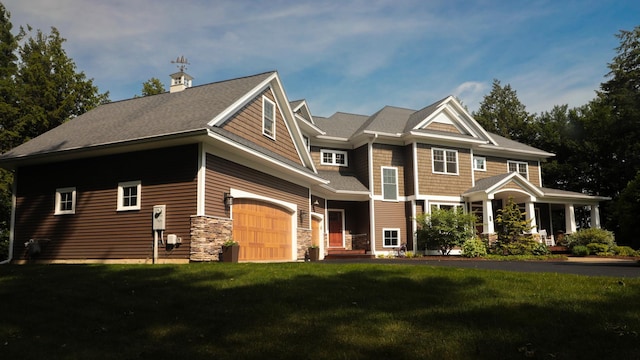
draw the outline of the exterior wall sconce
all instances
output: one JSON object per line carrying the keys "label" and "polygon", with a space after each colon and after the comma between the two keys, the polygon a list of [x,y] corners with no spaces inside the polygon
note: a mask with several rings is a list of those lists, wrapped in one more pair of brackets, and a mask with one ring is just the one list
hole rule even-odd
{"label": "exterior wall sconce", "polygon": [[300,219],[300,223],[302,223],[304,219],[307,215],[307,211],[305,210],[300,210],[299,213]]}
{"label": "exterior wall sconce", "polygon": [[315,200],[313,204],[313,206],[319,206],[319,201],[317,200]]}
{"label": "exterior wall sconce", "polygon": [[231,194],[226,192],[224,194],[224,203],[227,208],[233,205],[233,196],[229,195]]}

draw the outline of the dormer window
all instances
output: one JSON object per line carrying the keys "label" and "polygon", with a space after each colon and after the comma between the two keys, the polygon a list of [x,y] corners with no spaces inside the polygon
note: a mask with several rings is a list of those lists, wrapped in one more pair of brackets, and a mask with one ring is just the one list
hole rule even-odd
{"label": "dormer window", "polygon": [[344,167],[348,166],[347,151],[321,149],[321,164],[323,165],[344,166]]}
{"label": "dormer window", "polygon": [[263,134],[275,140],[275,103],[263,96]]}

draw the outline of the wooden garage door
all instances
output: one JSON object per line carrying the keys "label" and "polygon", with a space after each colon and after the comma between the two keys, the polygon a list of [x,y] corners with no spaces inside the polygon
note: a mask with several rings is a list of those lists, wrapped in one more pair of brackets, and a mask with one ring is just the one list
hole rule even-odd
{"label": "wooden garage door", "polygon": [[239,261],[256,261],[291,260],[292,239],[291,214],[287,211],[275,205],[261,201],[246,199],[234,199],[233,210],[233,237],[240,245]]}

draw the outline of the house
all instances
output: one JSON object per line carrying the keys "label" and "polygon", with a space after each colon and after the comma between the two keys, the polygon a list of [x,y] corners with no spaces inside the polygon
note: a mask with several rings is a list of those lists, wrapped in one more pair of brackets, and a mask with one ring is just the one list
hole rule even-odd
{"label": "house", "polygon": [[337,249],[358,250],[374,255],[390,253],[403,243],[415,250],[415,216],[435,208],[462,207],[479,215],[479,233],[492,236],[496,211],[512,196],[533,220],[533,233],[543,229],[551,235],[558,228],[570,233],[576,230],[575,207],[590,206],[592,226],[599,226],[598,204],[603,198],[542,187],[540,163],[554,155],[485,131],[452,96],[418,110],[387,106],[371,116],[339,113],[327,118],[313,116],[305,100],[289,101],[276,71],[191,87],[192,77],[182,71],[172,75],[171,92],[104,104],[0,156],[0,166],[14,171],[14,195],[10,237],[10,260],[16,262],[35,260],[46,262],[155,262],[161,263],[217,260],[222,243],[232,238],[240,243],[240,261],[293,261],[303,259],[310,244],[320,245],[322,255]]}

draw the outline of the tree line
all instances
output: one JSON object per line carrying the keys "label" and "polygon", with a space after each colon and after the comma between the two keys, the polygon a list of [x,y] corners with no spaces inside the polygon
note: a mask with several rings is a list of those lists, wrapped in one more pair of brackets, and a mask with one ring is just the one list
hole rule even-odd
{"label": "tree line", "polygon": [[[617,242],[640,248],[640,237],[635,234],[635,222],[640,210],[640,94],[640,26],[630,31],[621,31],[616,35],[620,41],[606,77],[594,99],[580,107],[570,108],[566,105],[558,105],[540,114],[529,114],[509,84],[503,85],[496,79],[489,94],[484,97],[478,110],[471,114],[487,130],[503,136],[557,154],[542,165],[543,184],[549,187],[611,197],[612,201],[603,203],[602,209],[603,226],[615,232]],[[54,26],[47,32],[22,26],[14,33],[9,11],[0,2],[0,154],[5,152],[101,104],[109,102],[109,92],[102,93],[66,53],[63,47],[65,40]],[[11,209],[11,186],[14,175],[10,172],[0,168],[0,244],[7,244]],[[160,80],[153,78],[143,83],[142,97],[165,92]]]}
{"label": "tree line", "polygon": [[620,41],[613,59],[607,66],[609,70],[594,99],[582,106],[571,108],[566,105],[556,105],[551,110],[536,114],[529,114],[509,84],[503,86],[499,80],[494,80],[490,93],[484,97],[478,109],[471,114],[487,131],[557,154],[542,165],[543,186],[609,197],[613,199],[602,204],[603,227],[615,232],[617,243],[630,245],[636,248],[640,247],[640,236],[635,232],[636,220],[640,212],[640,25],[630,31],[622,30],[616,36]]}

